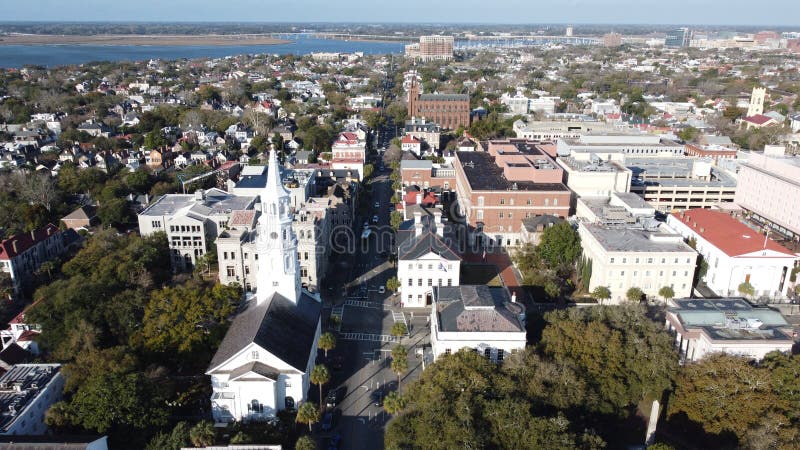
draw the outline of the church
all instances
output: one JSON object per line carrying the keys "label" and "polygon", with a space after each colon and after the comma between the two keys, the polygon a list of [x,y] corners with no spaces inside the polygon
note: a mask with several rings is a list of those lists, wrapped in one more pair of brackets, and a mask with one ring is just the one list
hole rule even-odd
{"label": "church", "polygon": [[292,215],[290,194],[281,183],[278,162],[274,151],[271,151],[266,186],[261,194],[261,214],[257,227],[257,252],[258,270],[255,296],[236,317],[212,360],[206,373],[211,379],[213,392],[211,398],[212,414],[216,422],[260,420],[272,417],[280,410],[293,407],[305,400],[309,387],[309,376],[315,362],[320,331],[321,302],[318,295],[312,295],[301,288],[297,250],[297,239],[292,229]]}

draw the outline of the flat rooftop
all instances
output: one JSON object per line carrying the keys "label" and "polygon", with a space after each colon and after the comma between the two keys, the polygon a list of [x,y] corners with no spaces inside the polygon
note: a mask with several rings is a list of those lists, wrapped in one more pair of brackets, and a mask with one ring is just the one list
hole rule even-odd
{"label": "flat rooftop", "polygon": [[638,253],[657,252],[680,252],[693,253],[694,251],[681,239],[680,235],[664,231],[662,227],[650,231],[643,229],[624,227],[610,227],[589,223],[581,224],[598,242],[607,252],[634,252]]}
{"label": "flat rooftop", "polygon": [[722,340],[792,340],[782,329],[788,329],[790,325],[780,312],[767,307],[755,307],[742,298],[726,298],[724,299],[685,299],[671,300],[676,306],[667,310],[676,315],[685,328],[701,328],[712,338]]}
{"label": "flat rooftop", "polygon": [[254,197],[238,196],[216,189],[206,190],[204,199],[199,199],[193,194],[167,194],[161,197],[139,214],[146,216],[172,216],[177,214],[194,213],[205,216],[227,214],[236,210],[246,210],[250,204],[254,202]]}
{"label": "flat rooftop", "polygon": [[0,430],[7,432],[18,418],[25,419],[27,413],[26,409],[57,374],[60,368],[60,364],[19,364],[14,366],[0,378]]}
{"label": "flat rooftop", "polygon": [[693,164],[698,161],[705,162],[691,158],[634,158],[628,157],[624,164],[632,171],[634,179],[632,185],[649,185],[683,187],[697,187],[712,186],[734,188],[737,184],[734,178],[714,167],[710,168],[711,180],[692,178]]}
{"label": "flat rooftop", "polygon": [[577,172],[585,172],[589,173],[594,172],[606,173],[617,172],[622,172],[627,170],[616,162],[599,160],[593,161],[583,161],[577,160],[571,157],[560,157],[557,159],[570,169]]}
{"label": "flat rooftop", "polygon": [[562,183],[538,183],[523,181],[512,182],[506,179],[502,168],[498,167],[495,162],[495,158],[485,152],[457,152],[457,157],[473,191],[528,191],[551,192],[568,192],[568,188]]}

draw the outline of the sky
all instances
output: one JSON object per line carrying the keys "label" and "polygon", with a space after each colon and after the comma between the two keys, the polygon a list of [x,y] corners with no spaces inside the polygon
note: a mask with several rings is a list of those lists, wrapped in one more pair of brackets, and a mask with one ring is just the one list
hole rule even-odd
{"label": "sky", "polygon": [[333,0],[0,0],[0,21],[134,21],[189,22],[193,21],[250,22],[308,22],[477,23],[641,24],[679,24],[800,26],[800,0],[639,0]]}

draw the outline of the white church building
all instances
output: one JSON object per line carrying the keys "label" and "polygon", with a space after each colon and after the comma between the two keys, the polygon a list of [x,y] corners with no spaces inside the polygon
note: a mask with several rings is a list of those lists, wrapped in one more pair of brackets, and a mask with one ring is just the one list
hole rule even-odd
{"label": "white church building", "polygon": [[277,411],[295,406],[305,400],[309,387],[309,376],[317,355],[317,344],[320,333],[320,315],[322,306],[319,297],[302,290],[297,255],[297,239],[293,231],[290,193],[283,186],[279,178],[277,157],[271,151],[267,184],[261,196],[262,213],[258,223],[257,259],[259,260],[256,293],[242,312],[237,315],[211,362],[206,374],[211,376],[213,392],[211,398],[213,418],[218,422],[261,420],[275,416]]}

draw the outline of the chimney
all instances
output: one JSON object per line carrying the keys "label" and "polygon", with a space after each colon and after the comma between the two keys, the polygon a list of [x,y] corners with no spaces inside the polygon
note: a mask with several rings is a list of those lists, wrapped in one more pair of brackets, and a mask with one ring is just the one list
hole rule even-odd
{"label": "chimney", "polygon": [[422,235],[423,229],[423,224],[418,222],[415,222],[414,228],[415,226],[415,236],[418,237]]}
{"label": "chimney", "polygon": [[421,205],[422,201],[422,195],[423,194],[420,193],[416,194],[416,203],[417,205]]}
{"label": "chimney", "polygon": [[35,230],[32,230],[30,233],[32,241],[35,242],[36,242],[36,237]]}
{"label": "chimney", "polygon": [[414,211],[413,215],[414,217],[414,223],[416,224],[420,224],[421,226],[422,222],[421,219],[422,215],[420,211]]}
{"label": "chimney", "polygon": [[511,299],[512,303],[516,303],[516,293],[514,292],[512,292]]}
{"label": "chimney", "polygon": [[433,213],[434,217],[435,229],[436,233],[439,237],[443,237],[444,226],[442,222],[442,215],[441,211],[435,209]]}
{"label": "chimney", "polygon": [[18,252],[18,248],[17,244],[18,242],[17,240],[13,240],[12,243],[12,247],[15,254],[19,253]]}

